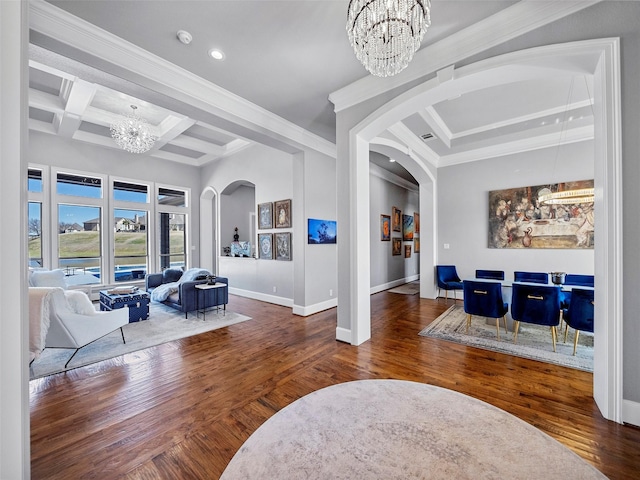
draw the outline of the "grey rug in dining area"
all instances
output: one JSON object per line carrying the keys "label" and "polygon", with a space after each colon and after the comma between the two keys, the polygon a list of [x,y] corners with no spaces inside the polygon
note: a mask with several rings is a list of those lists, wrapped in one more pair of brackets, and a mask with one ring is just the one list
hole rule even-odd
{"label": "grey rug in dining area", "polygon": [[563,366],[585,371],[593,372],[593,342],[594,338],[592,334],[581,332],[579,336],[579,341],[576,356],[572,356],[573,348],[574,330],[570,328],[566,344],[562,342],[565,333],[558,328],[558,340],[555,353],[553,350],[550,327],[521,323],[516,343],[513,342],[513,331],[505,333],[502,319],[500,323],[501,333],[499,341],[496,337],[495,323],[491,320],[488,325],[484,317],[473,316],[468,333],[466,331],[466,314],[462,306],[452,306],[429,325],[421,331],[418,335],[446,340],[461,344]]}
{"label": "grey rug in dining area", "polygon": [[80,349],[66,368],[64,366],[73,353],[74,349],[45,348],[41,355],[30,365],[30,380],[46,376],[87,365],[172,341],[243,322],[252,318],[227,310],[207,310],[204,319],[201,313],[198,317],[195,312],[189,313],[187,320],[184,313],[160,303],[151,302],[149,319],[127,324],[123,328],[126,343],[123,343],[121,333],[119,329]]}
{"label": "grey rug in dining area", "polygon": [[419,280],[415,282],[410,282],[388,290],[389,293],[395,293],[400,294],[413,295],[419,293],[420,289],[420,285]]}

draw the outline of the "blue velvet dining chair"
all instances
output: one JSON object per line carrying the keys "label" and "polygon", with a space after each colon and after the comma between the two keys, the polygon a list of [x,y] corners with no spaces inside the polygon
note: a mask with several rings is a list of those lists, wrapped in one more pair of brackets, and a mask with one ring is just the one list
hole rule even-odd
{"label": "blue velvet dining chair", "polygon": [[575,333],[573,355],[576,355],[578,339],[580,331],[594,333],[594,291],[576,288],[571,291],[571,302],[568,308],[563,310],[563,318],[567,325],[565,329],[564,341],[567,341],[568,328],[569,326],[575,329]]}
{"label": "blue velvet dining chair", "polygon": [[478,279],[505,280],[505,272],[496,270],[481,270],[477,269],[475,276]]}
{"label": "blue velvet dining chair", "polygon": [[517,282],[538,283],[543,284],[548,284],[549,282],[548,273],[544,272],[536,272],[518,271],[514,271],[514,281]]}
{"label": "blue velvet dining chair", "polygon": [[564,285],[577,286],[581,286],[594,287],[594,275],[570,274],[565,275]]}
{"label": "blue velvet dining chair", "polygon": [[511,315],[514,321],[514,343],[516,343],[520,322],[541,325],[550,327],[551,331],[554,352],[556,351],[557,331],[557,327],[559,323],[561,310],[560,303],[560,286],[526,285],[513,283],[512,290]]}
{"label": "blue velvet dining chair", "polygon": [[499,341],[500,335],[499,318],[502,317],[506,334],[507,332],[506,314],[508,310],[508,303],[503,301],[502,292],[502,287],[500,283],[467,280],[463,281],[464,305],[464,310],[467,315],[467,320],[466,329],[468,333],[472,315],[496,319],[496,333]]}
{"label": "blue velvet dining chair", "polygon": [[446,292],[452,290],[454,294],[454,303],[456,300],[456,290],[463,290],[463,286],[462,281],[458,275],[454,265],[436,265],[437,283],[439,291],[438,296],[441,296],[441,290],[445,289],[445,301],[448,297]]}

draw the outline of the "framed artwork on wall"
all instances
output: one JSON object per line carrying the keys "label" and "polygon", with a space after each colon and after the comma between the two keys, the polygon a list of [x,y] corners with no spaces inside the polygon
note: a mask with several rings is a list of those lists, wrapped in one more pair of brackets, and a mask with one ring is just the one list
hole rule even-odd
{"label": "framed artwork on wall", "polygon": [[258,236],[258,255],[259,259],[273,259],[273,234],[269,233],[259,233]]}
{"label": "framed artwork on wall", "polygon": [[419,253],[420,251],[420,238],[416,237],[414,239],[414,253]]}
{"label": "framed artwork on wall", "polygon": [[402,216],[401,210],[394,206],[392,208],[392,231],[395,231],[400,232],[402,227],[401,225],[402,219],[401,214]]}
{"label": "framed artwork on wall", "polygon": [[275,228],[289,228],[292,226],[291,213],[291,199],[287,199],[274,202],[274,208]]}
{"label": "framed artwork on wall", "polygon": [[275,233],[275,256],[276,260],[283,260],[287,261],[291,260],[291,235],[290,231],[285,233]]}
{"label": "framed artwork on wall", "polygon": [[308,244],[337,244],[337,222],[332,220],[323,220],[308,218]]}
{"label": "framed artwork on wall", "polygon": [[402,215],[403,223],[403,241],[412,241],[414,234],[414,220],[413,216],[409,215]]}
{"label": "framed artwork on wall", "polygon": [[273,203],[271,202],[264,203],[258,204],[258,229],[269,229],[273,228]]}
{"label": "framed artwork on wall", "polygon": [[397,255],[401,255],[401,252],[402,242],[400,238],[393,238],[392,241],[392,255],[396,256]]}
{"label": "framed artwork on wall", "polygon": [[419,234],[420,232],[420,217],[418,212],[414,212],[414,232],[415,234]]}
{"label": "framed artwork on wall", "polygon": [[390,241],[391,227],[391,216],[382,214],[380,217],[381,239],[381,241]]}
{"label": "framed artwork on wall", "polygon": [[522,187],[490,191],[488,200],[489,226],[488,248],[515,249],[593,249],[595,236],[593,192],[594,180],[583,180],[561,183]]}
{"label": "framed artwork on wall", "polygon": [[410,258],[411,256],[411,246],[410,244],[406,244],[405,246],[404,253],[404,257],[406,258]]}

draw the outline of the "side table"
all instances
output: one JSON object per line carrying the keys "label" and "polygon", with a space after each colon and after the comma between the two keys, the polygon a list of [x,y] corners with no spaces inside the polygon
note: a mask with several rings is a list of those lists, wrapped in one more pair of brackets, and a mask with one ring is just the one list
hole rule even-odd
{"label": "side table", "polygon": [[[206,298],[201,301],[201,296],[203,296],[210,290],[228,286],[224,283],[220,283],[210,284],[204,283],[195,285],[197,291],[196,300],[196,315],[198,315],[201,311],[203,315],[203,321],[206,320],[206,315],[207,303]],[[216,306],[217,311],[219,311],[220,303],[218,300],[218,290],[215,290],[214,295],[215,293],[216,299],[213,306]],[[226,315],[226,304],[223,304],[224,315]],[[203,303],[203,307],[201,310],[200,304]]]}

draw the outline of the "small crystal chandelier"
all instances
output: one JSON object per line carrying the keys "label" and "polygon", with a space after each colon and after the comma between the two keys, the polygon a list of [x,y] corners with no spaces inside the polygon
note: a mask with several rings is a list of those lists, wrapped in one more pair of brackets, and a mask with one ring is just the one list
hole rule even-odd
{"label": "small crystal chandelier", "polygon": [[132,153],[144,153],[154,146],[156,137],[150,133],[149,125],[145,120],[136,115],[137,106],[131,105],[133,112],[115,123],[110,128],[111,134],[117,144],[123,149]]}
{"label": "small crystal chandelier", "polygon": [[357,57],[368,71],[374,75],[382,77],[392,76],[405,69],[420,46],[422,40],[431,22],[430,17],[430,0],[350,0],[348,8],[347,29],[348,37]]}

